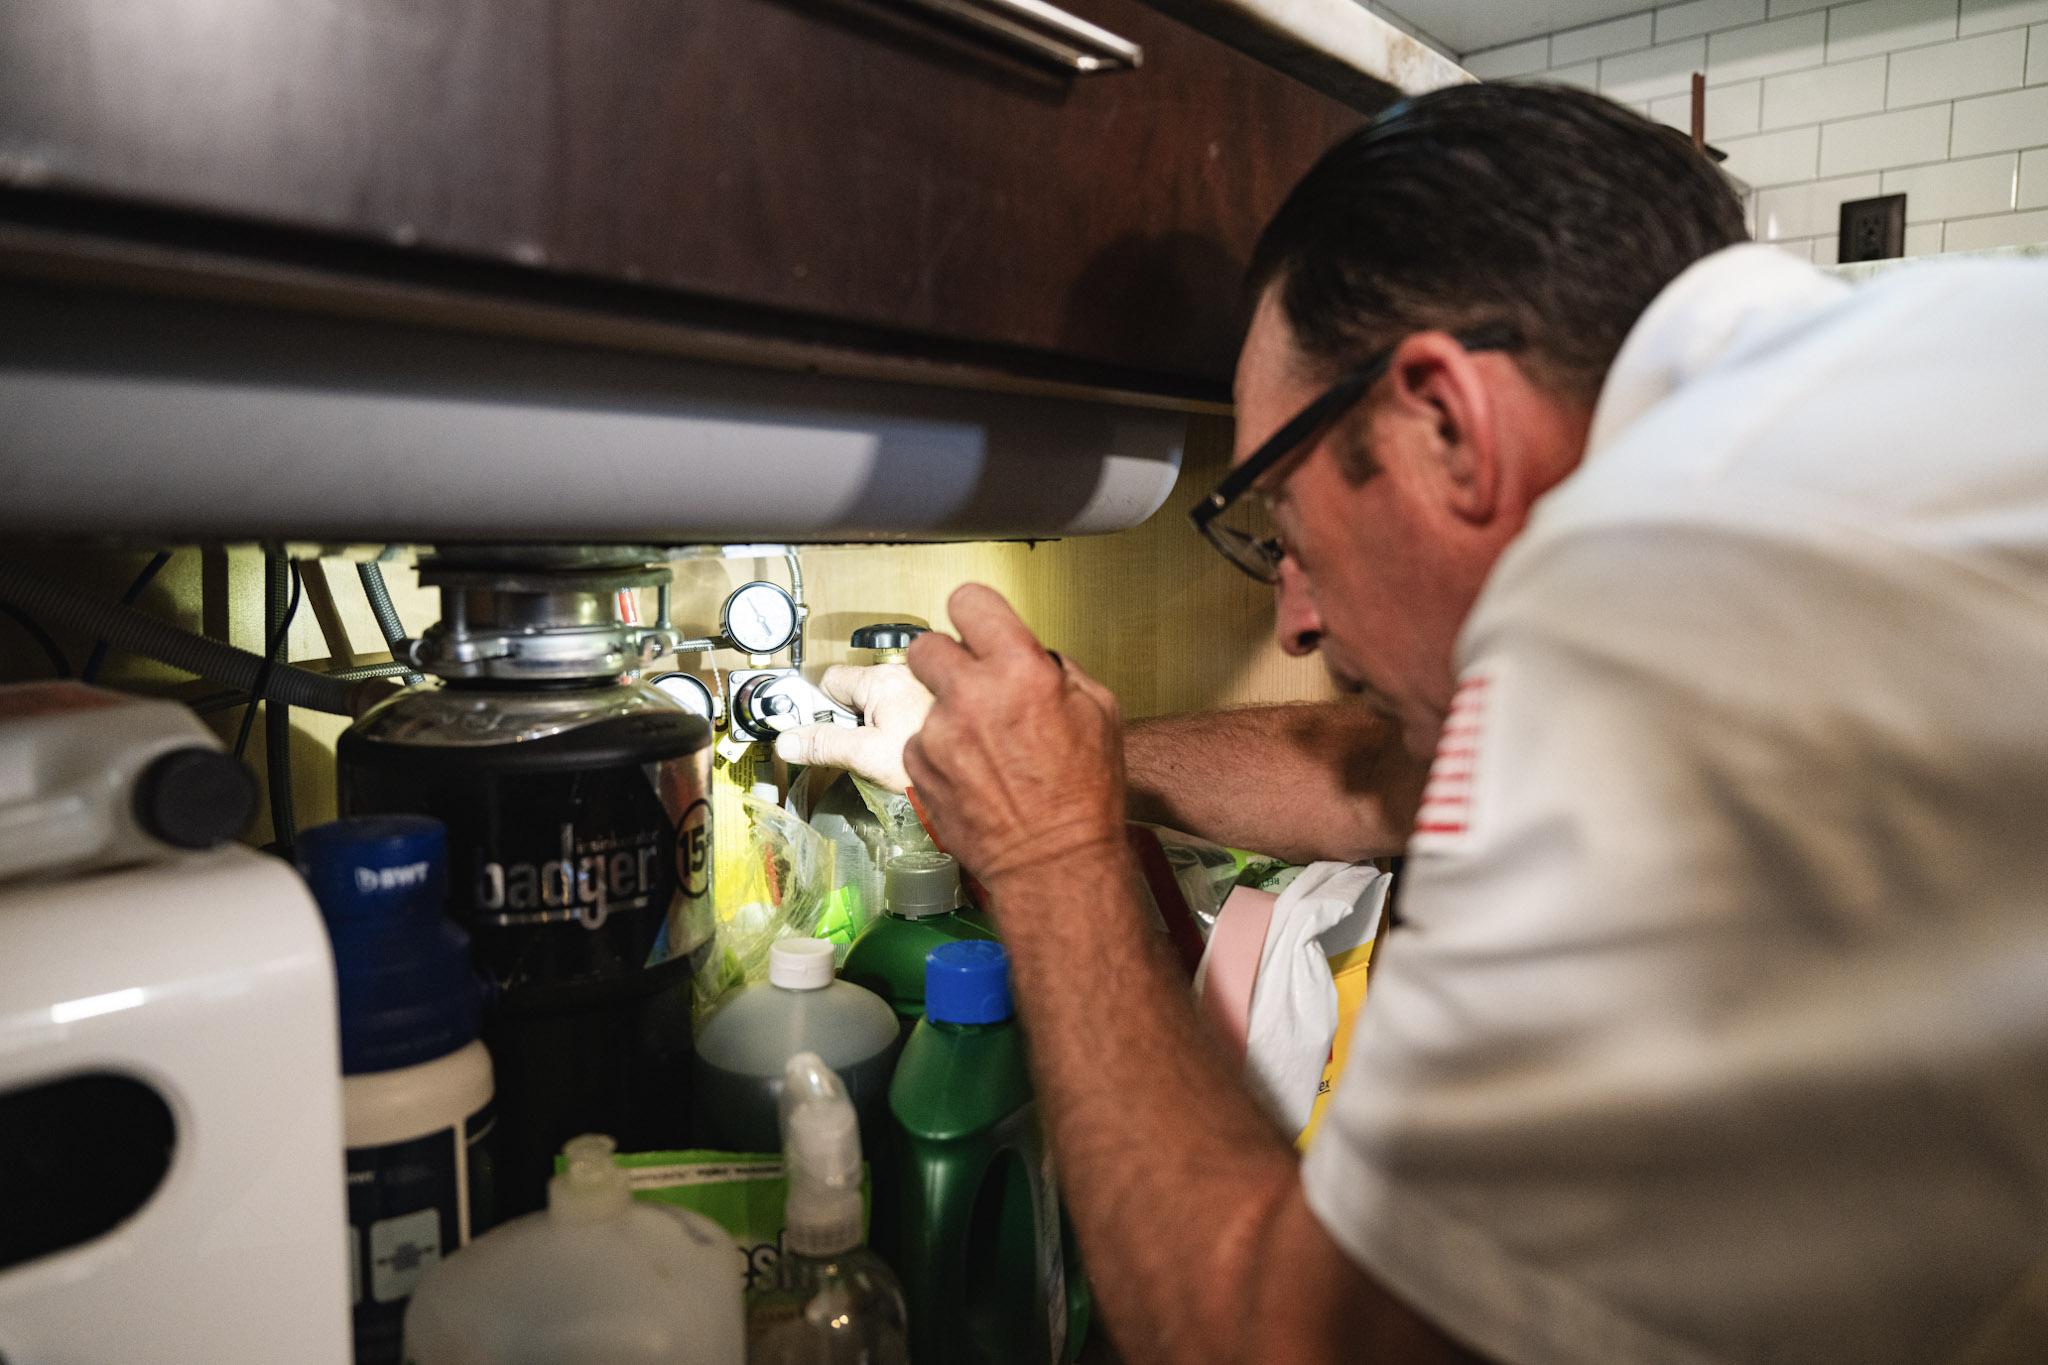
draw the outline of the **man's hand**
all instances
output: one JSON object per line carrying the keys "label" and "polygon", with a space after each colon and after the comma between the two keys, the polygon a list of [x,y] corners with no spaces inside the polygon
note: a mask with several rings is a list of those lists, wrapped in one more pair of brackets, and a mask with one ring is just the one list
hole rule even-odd
{"label": "man's hand", "polygon": [[932,696],[903,665],[887,664],[868,667],[836,666],[826,670],[818,685],[834,701],[855,711],[864,721],[857,729],[828,724],[800,727],[777,736],[775,754],[789,763],[841,767],[893,792],[901,793],[909,783],[904,767],[904,745],[919,731],[932,707]]}
{"label": "man's hand", "polygon": [[1122,849],[1124,802],[1120,716],[1115,698],[1101,685],[1046,651],[998,592],[974,583],[954,591],[948,609],[960,639],[929,632],[910,644],[909,668],[936,698],[923,727],[904,750],[904,766],[928,813],[935,837],[994,892],[1008,875],[1098,851]]}

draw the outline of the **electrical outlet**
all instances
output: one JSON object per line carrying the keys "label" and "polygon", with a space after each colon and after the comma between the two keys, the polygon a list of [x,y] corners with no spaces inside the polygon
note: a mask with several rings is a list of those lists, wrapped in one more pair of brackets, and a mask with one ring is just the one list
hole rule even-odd
{"label": "electrical outlet", "polygon": [[1844,202],[1840,208],[1838,259],[1841,263],[1898,258],[1904,255],[1906,195],[1900,193]]}

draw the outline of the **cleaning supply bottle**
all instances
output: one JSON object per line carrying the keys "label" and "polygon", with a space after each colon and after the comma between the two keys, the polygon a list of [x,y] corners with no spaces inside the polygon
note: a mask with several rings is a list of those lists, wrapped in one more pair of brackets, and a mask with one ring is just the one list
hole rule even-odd
{"label": "cleaning supply bottle", "polygon": [[470,965],[467,936],[444,914],[447,891],[446,830],[440,821],[418,815],[343,819],[307,830],[296,841],[296,859],[325,919],[337,970],[356,1365],[399,1365],[405,1305],[423,1271],[466,1244],[491,1224],[491,1167],[486,1139],[492,1127],[493,1065],[479,1037],[480,989]]}
{"label": "cleaning supply bottle", "polygon": [[730,1236],[707,1217],[681,1209],[631,1199],[627,1173],[615,1165],[612,1138],[585,1134],[564,1145],[566,1167],[549,1181],[546,1209],[511,1220],[428,1272],[414,1295],[405,1320],[405,1344],[409,1365],[741,1365],[746,1355],[739,1254]]}
{"label": "cleaning supply bottle", "polygon": [[905,1038],[925,1012],[926,955],[942,943],[992,937],[987,929],[959,914],[959,866],[949,854],[934,852],[904,852],[890,861],[885,874],[884,914],[863,932],[850,949],[840,973],[842,979],[876,992],[895,1010]]}
{"label": "cleaning supply bottle", "polygon": [[885,1129],[887,1089],[897,1047],[896,1014],[872,991],[835,979],[833,946],[817,938],[788,938],[771,944],[768,982],[740,990],[702,1023],[695,1040],[695,1085],[703,1136],[709,1145],[740,1151],[765,1152],[781,1149],[779,1102],[787,1060],[798,1052],[815,1052],[839,1074],[872,1144]]}
{"label": "cleaning supply bottle", "polygon": [[780,1108],[788,1186],[783,1244],[775,1288],[756,1298],[749,1311],[751,1365],[909,1365],[906,1313],[901,1286],[887,1265],[862,1243],[862,1148],[855,1112],[840,1081],[814,1051],[791,1056],[785,1068]]}
{"label": "cleaning supply bottle", "polygon": [[897,1195],[892,1217],[875,1219],[876,1245],[901,1274],[910,1315],[913,1359],[921,1365],[1042,1365],[1072,1358],[1086,1321],[1079,1294],[1070,1297],[1056,1191],[1011,1003],[1007,954],[992,941],[961,941],[938,946],[928,955],[924,1016],[902,1052],[890,1089]]}

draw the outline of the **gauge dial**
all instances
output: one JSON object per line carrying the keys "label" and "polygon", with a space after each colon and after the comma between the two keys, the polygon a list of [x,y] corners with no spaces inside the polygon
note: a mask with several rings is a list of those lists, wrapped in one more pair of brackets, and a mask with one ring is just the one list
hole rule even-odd
{"label": "gauge dial", "polygon": [[744,583],[725,602],[722,625],[725,635],[740,649],[750,654],[769,654],[784,648],[796,634],[798,621],[796,605],[788,592],[774,584],[763,581]]}
{"label": "gauge dial", "polygon": [[712,692],[705,682],[691,674],[679,672],[668,672],[648,678],[649,683],[690,711],[709,720],[715,720],[715,704]]}

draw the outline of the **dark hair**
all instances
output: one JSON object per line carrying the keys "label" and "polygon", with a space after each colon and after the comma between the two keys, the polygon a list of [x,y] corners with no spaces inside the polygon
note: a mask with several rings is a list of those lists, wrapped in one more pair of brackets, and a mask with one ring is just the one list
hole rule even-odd
{"label": "dark hair", "polygon": [[1336,370],[1409,332],[1508,322],[1525,342],[1521,362],[1544,387],[1590,403],[1629,329],[1658,292],[1692,262],[1747,237],[1741,208],[1722,174],[1680,134],[1597,95],[1554,85],[1471,84],[1434,91],[1397,103],[1326,153],[1293,190],[1261,236],[1248,275],[1253,299],[1274,283],[1296,344],[1312,359]]}

